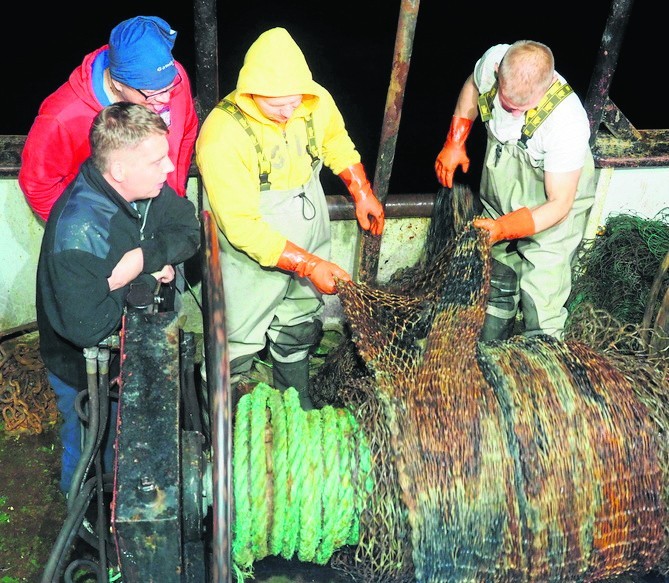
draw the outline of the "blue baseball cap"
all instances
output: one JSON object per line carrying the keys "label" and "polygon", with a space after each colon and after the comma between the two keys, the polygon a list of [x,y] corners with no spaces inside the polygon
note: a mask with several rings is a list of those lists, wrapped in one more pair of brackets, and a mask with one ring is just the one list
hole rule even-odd
{"label": "blue baseball cap", "polygon": [[164,19],[153,16],[138,16],[119,23],[111,32],[109,43],[109,70],[112,78],[132,88],[155,90],[167,87],[174,81],[177,71],[171,51],[174,45],[177,34]]}

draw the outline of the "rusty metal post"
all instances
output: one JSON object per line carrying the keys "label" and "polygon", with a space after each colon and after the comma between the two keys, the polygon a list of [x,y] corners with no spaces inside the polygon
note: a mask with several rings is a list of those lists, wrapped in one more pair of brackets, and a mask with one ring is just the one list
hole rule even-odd
{"label": "rusty metal post", "polygon": [[[407,80],[420,0],[402,0],[398,22],[393,62],[385,109],[379,149],[372,188],[383,205],[386,199],[395,151],[405,89]],[[354,269],[354,279],[364,283],[373,283],[376,279],[381,241],[381,236],[374,236],[362,231],[357,242]]]}
{"label": "rusty metal post", "polygon": [[232,583],[232,561],[231,557],[233,508],[232,489],[232,410],[225,314],[224,291],[220,262],[217,229],[213,218],[208,211],[201,211],[201,239],[203,243],[202,255],[205,362],[209,396],[209,413],[211,421],[211,441],[213,452],[213,550],[211,583]]}
{"label": "rusty metal post", "polygon": [[195,75],[196,105],[197,113],[201,123],[217,103],[219,99],[218,66],[218,51],[217,4],[216,0],[194,0],[194,33],[196,49]]}
{"label": "rusty metal post", "polygon": [[[195,105],[198,118],[201,125],[208,114],[219,101],[218,41],[217,12],[217,0],[194,0],[195,75]],[[199,213],[203,208],[203,184],[193,155],[189,175],[198,177],[197,209]]]}
{"label": "rusty metal post", "polygon": [[590,123],[591,134],[590,139],[590,145],[594,146],[597,133],[602,121],[605,106],[608,100],[610,84],[616,67],[624,34],[634,0],[612,0],[611,7],[601,42],[597,60],[594,68],[585,102],[585,107]]}

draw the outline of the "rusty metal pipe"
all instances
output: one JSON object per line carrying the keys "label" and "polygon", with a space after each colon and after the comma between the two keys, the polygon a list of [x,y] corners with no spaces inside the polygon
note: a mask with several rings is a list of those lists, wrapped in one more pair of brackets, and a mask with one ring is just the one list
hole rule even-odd
{"label": "rusty metal pipe", "polygon": [[[386,198],[385,205],[385,212],[386,218],[411,218],[430,217],[434,204],[435,194],[411,194],[407,195],[391,195]],[[343,195],[328,195],[326,198],[329,214],[331,220],[355,220],[356,218],[354,205],[350,197]]]}
{"label": "rusty metal pipe", "polygon": [[[388,89],[380,142],[373,184],[375,194],[382,203],[386,200],[395,151],[404,95],[408,75],[420,0],[402,0],[398,22],[390,83]],[[358,239],[353,274],[355,279],[364,283],[372,283],[376,280],[381,242],[381,236],[373,236],[363,231]]]}
{"label": "rusty metal pipe", "polygon": [[217,6],[216,0],[194,0],[194,32],[196,49],[195,72],[195,84],[196,94],[195,99],[197,113],[201,123],[219,101],[219,84],[218,45]]}
{"label": "rusty metal pipe", "polygon": [[633,0],[612,0],[609,14],[603,34],[594,70],[592,74],[588,91],[585,102],[585,107],[590,123],[591,132],[590,145],[594,146],[597,134],[604,114],[604,110],[609,97],[609,88],[616,68],[622,42],[633,4]]}
{"label": "rusty metal pipe", "polygon": [[213,551],[211,583],[230,583],[232,579],[231,552],[232,540],[232,412],[225,312],[224,291],[220,261],[217,231],[213,217],[208,211],[201,211],[201,239],[204,243],[202,256],[205,353],[205,362],[208,388],[210,397],[211,440],[213,452]]}

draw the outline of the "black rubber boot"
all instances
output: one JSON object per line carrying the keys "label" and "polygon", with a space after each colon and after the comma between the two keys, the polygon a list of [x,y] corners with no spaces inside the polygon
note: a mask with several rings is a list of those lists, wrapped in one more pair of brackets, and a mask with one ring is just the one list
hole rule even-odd
{"label": "black rubber boot", "polygon": [[[491,272],[490,287],[488,298],[488,310],[480,335],[481,341],[504,340],[509,339],[513,334],[518,309],[519,293],[518,276],[513,269],[497,260],[493,259]],[[493,309],[495,315],[489,312]]]}
{"label": "black rubber boot", "polygon": [[480,340],[486,342],[497,340],[508,340],[513,334],[515,322],[515,318],[511,319],[504,319],[486,314],[484,323],[480,335]]}
{"label": "black rubber boot", "polygon": [[314,409],[314,406],[309,395],[309,358],[308,356],[301,360],[293,363],[286,363],[273,361],[273,375],[274,387],[279,390],[285,390],[286,388],[293,387],[297,390],[302,408],[306,411]]}

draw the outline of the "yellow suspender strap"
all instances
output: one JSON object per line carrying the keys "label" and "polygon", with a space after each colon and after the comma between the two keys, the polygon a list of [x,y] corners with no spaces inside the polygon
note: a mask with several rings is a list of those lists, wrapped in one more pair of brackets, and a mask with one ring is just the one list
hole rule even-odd
{"label": "yellow suspender strap", "polygon": [[[259,174],[260,190],[265,191],[271,189],[271,183],[269,180],[269,176],[271,169],[271,165],[264,154],[255,134],[249,124],[246,118],[236,104],[224,98],[216,107],[230,114],[242,127],[250,138],[257,154],[260,168]],[[307,150],[312,160],[312,168],[315,168],[319,162],[318,153],[312,116],[311,114],[305,119],[308,143]]]}
{"label": "yellow suspender strap", "polygon": [[495,96],[497,92],[497,82],[496,82],[488,92],[479,95],[478,102],[478,106],[481,118],[484,123],[489,121],[492,117],[493,101]]}
{"label": "yellow suspender strap", "polygon": [[525,116],[525,123],[522,129],[522,136],[520,142],[521,147],[526,148],[526,143],[532,136],[537,129],[562,101],[574,91],[569,84],[563,84],[557,79],[551,86],[542,98],[536,108],[528,111]]}
{"label": "yellow suspender strap", "polygon": [[[551,86],[542,98],[536,108],[527,111],[525,115],[525,123],[522,129],[522,135],[518,145],[526,149],[526,144],[540,125],[554,110],[560,102],[561,102],[574,91],[569,84],[563,84],[557,79]],[[480,95],[478,99],[478,106],[482,121],[487,123],[492,117],[493,101],[497,91],[497,82],[489,91]]]}
{"label": "yellow suspender strap", "polygon": [[312,160],[312,169],[316,170],[315,169],[320,161],[319,159],[314,127],[313,120],[311,113],[305,118],[307,137],[308,142],[307,147],[307,152],[310,156]]}
{"label": "yellow suspender strap", "polygon": [[264,154],[255,134],[237,105],[229,100],[225,99],[218,103],[216,107],[230,114],[242,127],[250,138],[258,157],[260,190],[265,191],[271,189],[271,184],[269,181],[269,175],[271,170],[271,166]]}

